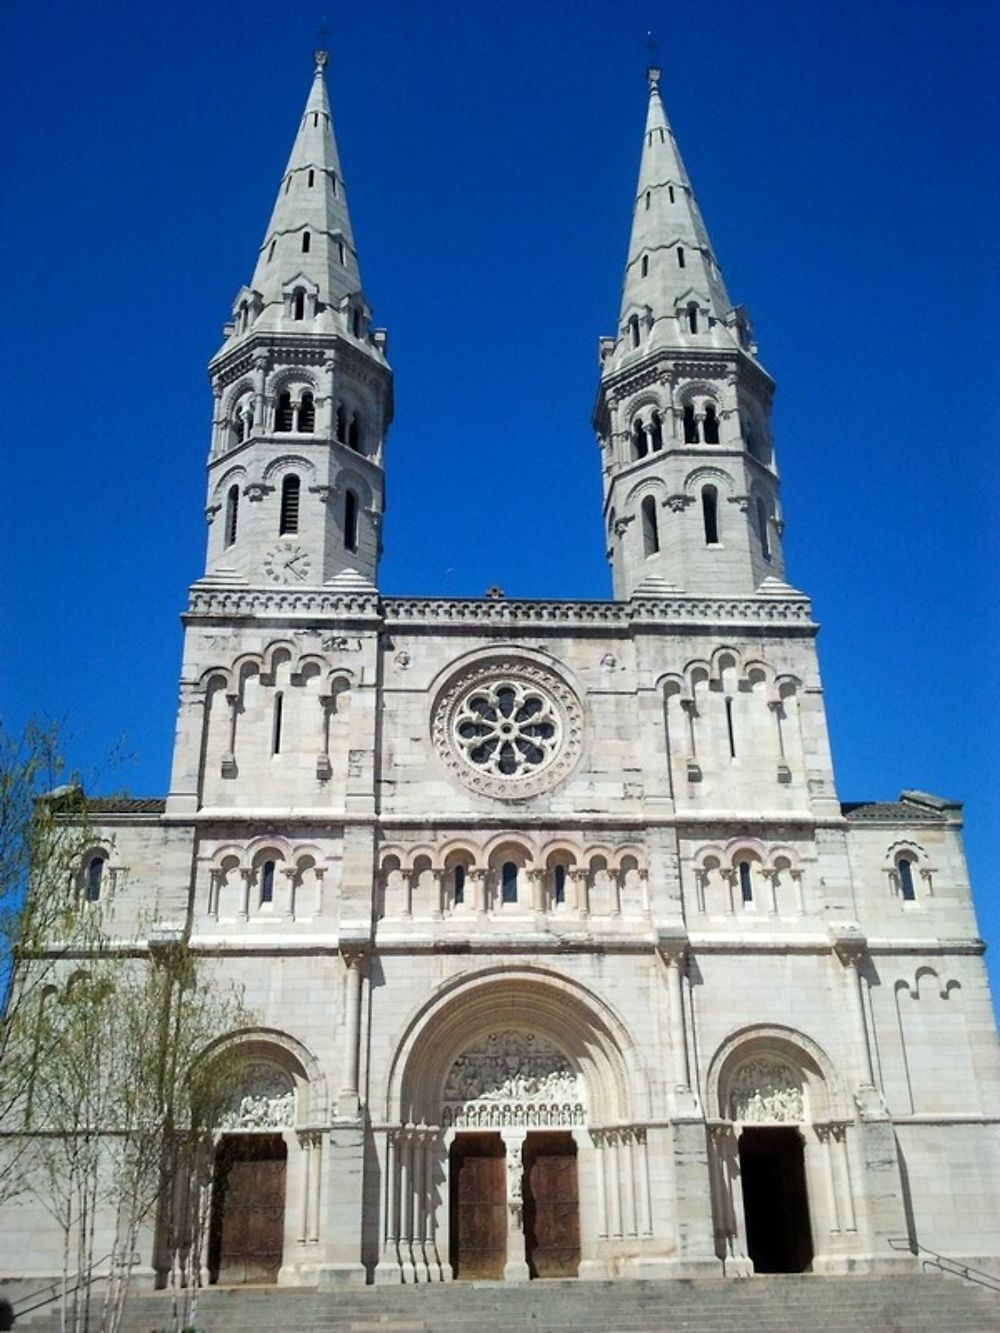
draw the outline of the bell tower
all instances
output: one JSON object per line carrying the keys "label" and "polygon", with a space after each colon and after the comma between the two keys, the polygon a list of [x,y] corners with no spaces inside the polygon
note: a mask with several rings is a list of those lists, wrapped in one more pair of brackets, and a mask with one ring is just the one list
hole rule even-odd
{"label": "bell tower", "polygon": [[601,378],[594,418],[602,455],[605,532],[615,598],[668,591],[708,595],[747,595],[769,579],[783,583],[782,523],[770,423],[773,382],[758,360],[747,311],[732,305],[660,97],[660,69],[648,69],[649,99],[617,334],[600,341]]}
{"label": "bell tower", "polygon": [[223,345],[209,365],[215,407],[208,467],[206,582],[218,584],[315,587],[343,575],[375,583],[384,503],[383,448],[392,413],[392,375],[386,359],[386,331],[371,328],[371,311],[363,290],[325,82],[326,51],[316,51],[312,86],[250,284],[238,291]]}

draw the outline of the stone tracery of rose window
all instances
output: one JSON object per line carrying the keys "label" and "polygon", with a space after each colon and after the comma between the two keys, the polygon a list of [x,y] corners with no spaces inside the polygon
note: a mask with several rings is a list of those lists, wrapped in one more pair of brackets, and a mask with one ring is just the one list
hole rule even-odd
{"label": "stone tracery of rose window", "polygon": [[544,766],[557,751],[560,741],[560,725],[558,713],[550,700],[534,686],[512,679],[502,679],[495,682],[487,682],[468,695],[455,715],[454,734],[457,747],[470,764],[502,777],[514,777],[532,772]]}

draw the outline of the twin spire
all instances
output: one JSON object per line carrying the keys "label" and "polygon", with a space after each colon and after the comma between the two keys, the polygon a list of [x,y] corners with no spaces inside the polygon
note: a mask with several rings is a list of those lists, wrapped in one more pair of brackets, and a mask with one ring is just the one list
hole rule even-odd
{"label": "twin spire", "polygon": [[658,90],[662,71],[652,66],[648,71],[649,99],[629,248],[623,288],[620,322],[623,328],[633,313],[650,322],[653,342],[672,340],[666,331],[677,329],[676,311],[693,299],[700,309],[722,323],[732,307]]}
{"label": "twin spire", "polygon": [[328,52],[316,51],[313,83],[259,254],[251,285],[262,297],[264,309],[281,309],[289,283],[301,275],[315,290],[316,299],[325,307],[339,307],[344,297],[361,292],[361,280],[325,81]]}

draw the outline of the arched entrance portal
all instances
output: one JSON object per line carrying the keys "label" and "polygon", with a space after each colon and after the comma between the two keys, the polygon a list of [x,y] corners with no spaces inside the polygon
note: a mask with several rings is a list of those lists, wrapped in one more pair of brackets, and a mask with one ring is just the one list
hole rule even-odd
{"label": "arched entrance portal", "polygon": [[[852,1126],[831,1062],[815,1043],[790,1029],[771,1027],[745,1030],[734,1035],[713,1058],[708,1073],[709,1106],[715,1112],[711,1123],[713,1207],[717,1252],[730,1272],[784,1273],[810,1270],[829,1271],[837,1252],[848,1253],[856,1227],[848,1136]],[[815,1251],[817,1242],[825,1246],[822,1256]]]}
{"label": "arched entrance portal", "polygon": [[[445,1080],[440,1118],[444,1130],[455,1135],[451,1146],[449,1257],[454,1277],[576,1277],[580,1258],[576,1128],[581,1130],[586,1118],[581,1080],[564,1052],[533,1030],[511,1028],[489,1032],[456,1058]],[[498,1132],[481,1134],[486,1126]]]}
{"label": "arched entrance portal", "polygon": [[794,1127],[744,1127],[739,1139],[739,1154],[748,1255],[757,1273],[789,1273],[806,1271],[811,1265],[813,1254],[802,1137]]}
{"label": "arched entrance portal", "polygon": [[566,979],[529,969],[494,969],[449,986],[414,1018],[398,1050],[390,1080],[385,1149],[384,1243],[375,1281],[393,1282],[492,1277],[508,1280],[607,1274],[620,1248],[652,1233],[644,1131],[634,1127],[627,1032],[596,999]]}

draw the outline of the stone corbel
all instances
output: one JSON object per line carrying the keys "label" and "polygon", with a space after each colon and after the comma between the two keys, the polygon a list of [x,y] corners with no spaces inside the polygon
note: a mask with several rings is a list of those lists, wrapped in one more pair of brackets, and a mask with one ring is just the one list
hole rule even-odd
{"label": "stone corbel", "polygon": [[683,493],[676,493],[666,497],[662,502],[663,506],[667,508],[672,512],[677,513],[683,512],[687,508],[694,503],[694,497]]}
{"label": "stone corbel", "polygon": [[266,496],[274,491],[275,487],[262,482],[250,482],[245,485],[243,492],[244,495],[249,501],[254,503],[262,501]]}
{"label": "stone corbel", "polygon": [[220,510],[222,506],[218,503],[206,506],[204,511],[206,520],[210,526],[213,522],[216,515]]}
{"label": "stone corbel", "polygon": [[745,514],[749,512],[751,496],[745,495],[736,495],[727,497],[729,502],[737,506],[740,513]]}
{"label": "stone corbel", "polygon": [[619,537],[623,536],[629,525],[634,521],[635,515],[633,514],[616,519],[614,526],[615,534]]}

